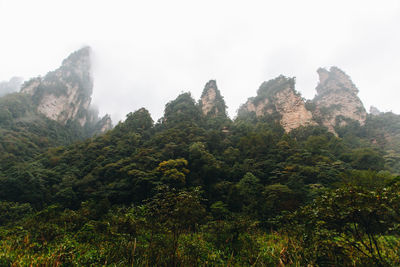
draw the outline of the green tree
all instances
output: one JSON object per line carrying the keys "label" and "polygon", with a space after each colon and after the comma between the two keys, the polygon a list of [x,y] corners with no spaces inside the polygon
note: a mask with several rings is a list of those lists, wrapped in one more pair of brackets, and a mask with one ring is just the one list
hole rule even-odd
{"label": "green tree", "polygon": [[138,110],[132,113],[132,112],[126,115],[126,121],[118,127],[129,130],[140,133],[142,133],[147,130],[153,127],[153,121],[149,112],[144,108],[142,108]]}
{"label": "green tree", "polygon": [[167,234],[167,238],[171,238],[172,247],[162,248],[155,249],[154,253],[159,253],[161,249],[166,252],[165,256],[170,257],[169,262],[169,266],[178,266],[177,257],[178,241],[181,234],[196,231],[198,225],[204,221],[205,217],[205,209],[203,205],[200,188],[194,188],[189,191],[178,191],[175,189],[171,189],[167,186],[158,187],[158,193],[151,199],[147,201],[145,205],[147,212],[147,219],[150,224],[151,230],[154,233],[162,233]]}
{"label": "green tree", "polygon": [[171,186],[179,188],[180,187],[184,186],[186,183],[186,176],[189,172],[188,168],[187,170],[188,162],[184,159],[178,159],[174,160],[170,160],[161,162],[158,166],[156,170],[157,171],[161,174],[161,181]]}
{"label": "green tree", "polygon": [[392,256],[398,254],[395,247],[388,246],[390,239],[385,239],[389,235],[393,235],[399,238],[398,230],[400,223],[400,214],[399,210],[400,204],[400,186],[396,184],[390,187],[381,187],[374,190],[369,190],[361,187],[353,186],[343,187],[325,194],[315,200],[313,204],[303,207],[292,216],[293,222],[287,225],[287,230],[297,237],[303,250],[304,256],[308,264],[322,264],[349,265],[355,261],[364,266],[392,266],[400,263],[397,257]]}
{"label": "green tree", "polygon": [[258,178],[251,173],[247,172],[243,177],[237,184],[236,186],[241,199],[244,211],[250,214],[258,214],[260,205],[261,195],[262,189],[263,187]]}

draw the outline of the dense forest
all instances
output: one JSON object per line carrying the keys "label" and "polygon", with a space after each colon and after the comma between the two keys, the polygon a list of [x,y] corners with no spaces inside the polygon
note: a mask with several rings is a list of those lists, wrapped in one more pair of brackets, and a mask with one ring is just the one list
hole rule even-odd
{"label": "dense forest", "polygon": [[[20,94],[11,94],[0,99],[0,266],[7,266],[396,266],[400,265],[400,179],[398,175],[400,171],[400,116],[390,113],[368,115],[364,125],[352,120],[335,128],[335,133],[320,125],[301,126],[287,133],[276,118],[277,114],[258,116],[253,112],[243,114],[232,120],[225,114],[225,103],[217,90],[217,104],[205,116],[202,111],[205,103],[196,103],[189,93],[183,93],[165,106],[164,117],[155,123],[147,110],[143,108],[129,114],[111,130],[89,138],[84,128],[74,124],[64,126],[33,113],[29,108],[29,99]],[[28,113],[33,119],[25,121],[19,117]]]}

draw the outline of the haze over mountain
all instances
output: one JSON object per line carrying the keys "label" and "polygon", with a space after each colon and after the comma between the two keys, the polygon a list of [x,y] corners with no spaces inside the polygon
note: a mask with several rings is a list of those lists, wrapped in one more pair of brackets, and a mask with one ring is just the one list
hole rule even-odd
{"label": "haze over mountain", "polygon": [[22,84],[23,80],[23,78],[19,77],[13,77],[8,81],[6,81],[0,82],[0,97],[10,93],[16,92],[20,91],[20,88]]}
{"label": "haze over mountain", "polygon": [[63,61],[61,67],[54,71],[48,73],[42,79],[41,77],[33,78],[23,84],[21,89],[21,93],[30,95],[34,101],[37,111],[50,119],[57,121],[64,125],[68,122],[73,121],[77,121],[82,127],[102,121],[108,121],[99,126],[102,132],[111,129],[112,125],[108,114],[103,119],[98,118],[98,111],[91,106],[91,99],[93,91],[92,63],[90,47],[84,47],[79,50],[74,52]]}
{"label": "haze over mountain", "polygon": [[[93,64],[92,49],[86,46],[69,55],[55,71],[50,71],[43,77],[32,78],[21,85],[21,78],[14,78],[9,82],[1,83],[4,92],[11,92],[16,90],[20,87],[20,92],[3,98],[1,107],[4,126],[17,125],[21,121],[29,123],[41,120],[39,114],[62,125],[59,127],[75,125],[70,141],[81,138],[89,137],[97,133],[104,133],[112,128],[112,123],[109,115],[99,118],[97,109],[91,105],[93,86],[92,66]],[[298,128],[318,125],[324,127],[330,132],[338,136],[337,130],[355,122],[360,126],[364,126],[367,120],[367,112],[362,102],[358,96],[359,90],[348,75],[336,66],[329,69],[320,68],[317,70],[319,77],[319,83],[316,88],[317,93],[313,99],[307,100],[296,90],[296,77],[291,78],[281,75],[276,78],[262,83],[257,92],[257,96],[248,98],[247,102],[241,105],[236,116],[240,119],[254,119],[254,117],[261,117],[280,124],[287,133]],[[197,117],[196,109],[200,110],[203,116],[225,120],[229,120],[226,110],[227,106],[223,96],[217,86],[216,80],[211,80],[206,84],[197,105],[191,102],[191,92],[182,94],[177,98],[186,99],[191,103],[193,111],[192,116]],[[170,113],[176,111],[168,110],[171,105],[167,104],[162,121],[167,121]],[[379,117],[385,114],[372,107],[370,115]],[[14,106],[19,105],[25,100],[27,107],[18,107],[16,113]],[[386,131],[386,135],[396,138]],[[24,131],[28,128],[22,124]]]}
{"label": "haze over mountain", "polygon": [[398,249],[400,216],[400,115],[375,110],[368,115],[358,95],[358,89],[349,76],[337,67],[317,70],[320,80],[316,88],[317,96],[307,101],[296,89],[296,78],[282,75],[261,83],[256,96],[250,98],[243,104],[234,120],[227,116],[224,94],[216,80],[206,82],[200,97],[196,99],[188,92],[183,92],[165,104],[163,116],[156,123],[145,107],[129,112],[124,120],[111,129],[109,116],[100,119],[90,107],[92,85],[90,47],[83,47],[69,55],[56,70],[48,72],[44,77],[33,78],[24,83],[20,92],[7,94],[0,99],[0,265],[9,266],[41,265],[114,266],[194,266],[198,265],[275,266],[292,262],[300,266],[334,266],[339,262],[346,266],[397,266],[400,258]]}
{"label": "haze over mountain", "polygon": [[317,0],[192,1],[176,0],[165,1],[39,0],[0,0],[0,61],[0,266],[350,266],[400,266],[400,116],[388,110],[400,113],[398,102],[400,83],[400,2],[396,0],[321,1]]}
{"label": "haze over mountain", "polygon": [[14,74],[27,78],[46,74],[48,70],[56,69],[65,55],[85,45],[90,45],[95,53],[93,103],[102,107],[100,115],[111,114],[115,123],[132,110],[146,106],[156,119],[162,116],[162,106],[181,91],[191,91],[196,98],[200,97],[203,87],[199,85],[210,79],[216,79],[228,105],[228,114],[233,117],[239,107],[250,95],[254,95],[261,82],[283,75],[296,78],[297,84],[296,88],[307,99],[313,99],[318,79],[315,70],[321,67],[338,66],[352,77],[360,90],[359,96],[368,110],[371,104],[383,111],[400,112],[397,102],[400,85],[397,73],[400,68],[400,35],[398,29],[400,17],[399,0],[371,1],[348,1],[340,0],[329,6],[323,1],[309,0],[299,2],[293,1],[252,1],[251,5],[236,1],[202,1],[198,3],[187,3],[181,0],[145,2],[120,1],[115,5],[102,1],[63,1],[56,3],[44,0],[34,1],[1,1],[0,26],[4,35],[11,37],[1,44],[0,57],[4,67],[0,68],[0,81],[9,80]]}

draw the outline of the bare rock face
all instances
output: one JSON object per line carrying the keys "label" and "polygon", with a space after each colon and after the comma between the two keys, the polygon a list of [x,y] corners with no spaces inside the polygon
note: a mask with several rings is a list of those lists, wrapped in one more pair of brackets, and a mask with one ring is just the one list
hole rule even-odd
{"label": "bare rock face", "polygon": [[222,115],[222,116],[226,116],[226,106],[224,100],[219,91],[215,80],[210,80],[205,86],[199,103],[203,114],[205,116],[209,116],[207,115],[214,117]]}
{"label": "bare rock face", "polygon": [[[91,73],[91,51],[90,47],[86,47],[74,52],[63,60],[61,67],[48,73],[43,77],[34,78],[23,84],[20,92],[31,95],[34,103],[38,112],[44,115],[48,118],[59,122],[64,125],[69,121],[76,121],[82,126],[89,124],[94,124],[100,121],[98,117],[88,110],[91,103],[91,98],[93,87],[93,79]],[[108,126],[104,126],[106,129]]]}
{"label": "bare rock face", "polygon": [[303,126],[316,125],[313,119],[312,114],[309,110],[306,109],[305,104],[301,96],[294,91],[294,88],[287,88],[281,91],[276,94],[276,98],[275,105],[277,111],[282,115],[281,124],[286,131],[288,132],[298,127]]}
{"label": "bare rock face", "polygon": [[313,119],[312,113],[306,109],[305,103],[299,93],[295,89],[295,78],[288,78],[284,76],[280,76],[262,84],[257,92],[257,96],[249,99],[239,110],[238,116],[248,113],[254,112],[257,117],[272,115],[278,115],[275,117],[279,117],[279,121],[283,128],[288,132],[301,126],[316,125],[316,123]]}
{"label": "bare rock face", "polygon": [[358,89],[351,80],[350,77],[337,67],[331,67],[329,71],[325,69],[321,68],[317,71],[319,75],[320,82],[316,88],[317,94],[312,102],[315,104],[314,116],[317,121],[324,126],[327,127],[330,132],[335,133],[335,126],[343,126],[347,124],[346,120],[350,119],[358,121],[362,125],[364,125],[367,114],[362,102],[357,95],[358,93]]}
{"label": "bare rock face", "polygon": [[91,71],[90,48],[86,47],[73,53],[66,59],[62,62],[62,66],[56,70],[48,73],[44,78],[34,78],[23,85],[21,92],[32,95],[34,102],[37,106],[37,110],[49,118],[64,124],[69,120],[78,120],[82,127],[87,121],[87,115],[85,111],[88,110],[90,104],[93,85],[92,77],[90,71]]}
{"label": "bare rock face", "polygon": [[243,112],[253,112],[255,113],[257,117],[259,117],[267,115],[272,115],[275,111],[273,105],[270,105],[270,99],[266,98],[260,101],[254,101],[255,98],[249,98],[247,102],[239,109],[239,114]]}

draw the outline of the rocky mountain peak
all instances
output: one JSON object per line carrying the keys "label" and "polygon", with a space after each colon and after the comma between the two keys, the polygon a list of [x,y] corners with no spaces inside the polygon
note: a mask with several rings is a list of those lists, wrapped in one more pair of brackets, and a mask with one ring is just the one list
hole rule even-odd
{"label": "rocky mountain peak", "polygon": [[317,70],[320,80],[318,85],[316,88],[317,94],[312,102],[315,104],[314,116],[318,122],[328,128],[329,131],[335,133],[335,126],[343,126],[347,124],[348,119],[357,121],[362,125],[364,124],[367,114],[362,102],[357,95],[358,94],[358,90],[348,75],[343,71],[336,67],[331,67],[329,71],[325,69],[321,68]]}
{"label": "rocky mountain peak", "polygon": [[84,71],[87,71],[91,66],[91,55],[92,51],[90,47],[89,46],[85,46],[76,51],[75,51],[62,61],[62,66],[76,69],[80,69]]}
{"label": "rocky mountain peak", "polygon": [[76,121],[82,126],[88,124],[93,124],[101,120],[89,111],[90,107],[92,91],[93,91],[93,80],[91,72],[91,47],[84,47],[69,55],[66,59],[64,59],[61,66],[57,69],[48,73],[43,77],[34,78],[23,84],[20,92],[31,95],[34,103],[38,112],[44,115],[48,118],[59,122],[64,125],[69,121]]}
{"label": "rocky mountain peak", "polygon": [[257,92],[257,96],[255,97],[249,98],[245,104],[240,107],[238,115],[239,117],[246,114],[254,112],[257,117],[266,116],[274,116],[274,118],[279,118],[279,121],[283,128],[288,132],[300,126],[313,125],[317,124],[313,120],[312,113],[306,109],[305,104],[300,94],[295,89],[295,78],[290,78],[282,75],[267,82],[263,82]]}
{"label": "rocky mountain peak", "polygon": [[90,47],[84,47],[69,55],[67,58],[63,60],[61,68],[64,71],[60,72],[65,75],[65,78],[69,78],[75,80],[80,83],[81,88],[80,89],[88,94],[92,95],[93,83],[93,79],[91,71],[91,57],[92,51]]}
{"label": "rocky mountain peak", "polygon": [[349,76],[343,71],[337,67],[332,66],[329,71],[324,68],[318,68],[317,72],[319,76],[319,83],[316,90],[319,95],[333,91],[343,91],[343,90],[352,92],[354,94],[358,94],[358,89],[354,84]]}
{"label": "rocky mountain peak", "polygon": [[213,117],[220,115],[226,116],[226,107],[225,102],[219,91],[215,80],[210,80],[205,86],[205,87],[202,93],[201,98],[199,102],[202,110],[203,115],[207,116],[208,115],[215,116]]}

